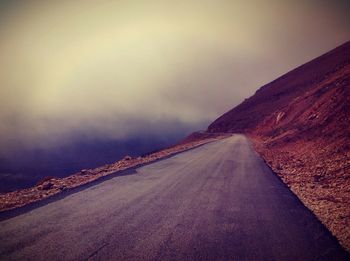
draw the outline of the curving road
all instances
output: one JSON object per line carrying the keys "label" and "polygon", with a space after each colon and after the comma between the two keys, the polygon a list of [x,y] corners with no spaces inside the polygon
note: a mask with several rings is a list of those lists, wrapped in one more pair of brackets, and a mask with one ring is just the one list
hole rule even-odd
{"label": "curving road", "polygon": [[0,260],[345,260],[349,257],[325,228],[299,201],[254,152],[248,140],[243,135],[235,135],[231,138],[211,143],[126,173],[63,196],[54,201],[36,208],[28,209],[15,217],[0,216]]}

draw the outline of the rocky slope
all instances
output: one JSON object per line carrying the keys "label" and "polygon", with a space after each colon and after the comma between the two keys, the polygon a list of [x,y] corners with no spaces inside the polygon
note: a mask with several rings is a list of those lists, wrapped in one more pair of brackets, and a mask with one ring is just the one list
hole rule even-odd
{"label": "rocky slope", "polygon": [[350,41],[343,45],[305,64],[291,71],[277,79],[263,86],[252,96],[244,101],[239,105],[221,116],[212,123],[208,128],[208,132],[246,132],[253,129],[259,124],[263,122],[270,115],[284,107],[294,99],[304,94],[315,86],[315,84],[320,82],[339,69],[350,63]]}
{"label": "rocky slope", "polygon": [[247,133],[251,138],[256,149],[268,164],[303,202],[330,230],[347,250],[350,251],[350,41],[328,53],[292,71],[259,89],[256,94],[219,118],[209,126],[208,131],[213,132],[240,132]]}

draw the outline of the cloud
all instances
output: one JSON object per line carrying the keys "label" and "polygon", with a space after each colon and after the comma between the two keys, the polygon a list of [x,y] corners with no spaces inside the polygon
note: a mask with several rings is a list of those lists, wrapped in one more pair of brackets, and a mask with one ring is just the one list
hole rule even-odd
{"label": "cloud", "polygon": [[15,144],[26,144],[32,146],[59,143],[79,133],[87,137],[107,137],[117,139],[143,132],[176,131],[176,125],[180,129],[201,127],[255,92],[257,88],[299,65],[350,39],[349,19],[346,15],[349,8],[344,1],[272,1],[187,1],[183,2],[163,1],[24,1],[2,4],[0,23],[0,98],[0,142],[3,148]]}

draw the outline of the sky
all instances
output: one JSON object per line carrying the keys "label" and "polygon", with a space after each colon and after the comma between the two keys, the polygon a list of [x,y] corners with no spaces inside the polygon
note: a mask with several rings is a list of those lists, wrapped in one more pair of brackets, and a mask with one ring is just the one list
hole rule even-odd
{"label": "sky", "polygon": [[213,120],[251,95],[260,87],[296,67],[350,40],[350,9],[347,1],[328,0],[234,1],[190,1],[113,1],[101,0],[51,1],[0,1],[0,152],[27,147],[45,147],[68,142],[74,137],[120,139],[145,133],[163,133],[205,128]]}

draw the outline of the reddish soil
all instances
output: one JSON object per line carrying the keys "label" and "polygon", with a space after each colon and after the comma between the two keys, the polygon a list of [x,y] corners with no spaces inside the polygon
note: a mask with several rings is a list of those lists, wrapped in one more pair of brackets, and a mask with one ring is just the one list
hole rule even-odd
{"label": "reddish soil", "polygon": [[350,41],[341,46],[303,65],[291,71],[257,90],[255,94],[214,121],[208,128],[208,132],[236,132],[240,133],[250,131],[272,114],[286,106],[293,100],[298,97],[305,94],[308,90],[313,88],[315,83],[320,82],[331,74],[337,71],[341,68],[350,63]]}
{"label": "reddish soil", "polygon": [[225,134],[219,135],[215,134],[203,135],[199,133],[198,134],[194,133],[178,144],[169,148],[162,150],[143,157],[134,158],[127,156],[123,159],[111,164],[105,165],[98,168],[81,170],[81,171],[64,178],[47,177],[33,187],[3,194],[0,194],[0,212],[20,207],[39,201],[57,194],[63,191],[71,189],[94,181],[106,176],[117,173],[130,168],[134,168],[172,155],[204,144],[213,141],[227,137],[230,134]]}
{"label": "reddish soil", "polygon": [[208,131],[244,132],[250,136],[256,149],[266,162],[281,178],[301,200],[329,229],[346,249],[350,252],[350,41],[332,51],[290,72],[262,88],[253,96],[215,121],[209,126]]}

